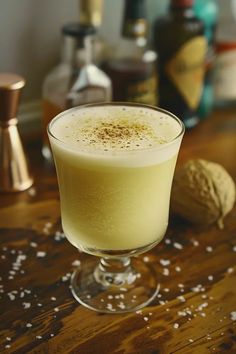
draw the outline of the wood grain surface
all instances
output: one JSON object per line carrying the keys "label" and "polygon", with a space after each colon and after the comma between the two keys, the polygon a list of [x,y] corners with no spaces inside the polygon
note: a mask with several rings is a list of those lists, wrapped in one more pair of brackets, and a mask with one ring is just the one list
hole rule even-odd
{"label": "wood grain surface", "polygon": [[[236,208],[226,217],[224,230],[220,230],[214,225],[204,228],[198,228],[170,214],[170,224],[164,240],[156,247],[141,257],[152,264],[160,274],[161,292],[150,305],[139,312],[120,315],[98,314],[79,305],[72,296],[69,287],[69,280],[75,260],[83,261],[88,255],[80,253],[63,237],[60,221],[59,196],[54,168],[42,159],[40,151],[40,141],[31,137],[27,142],[27,153],[35,180],[35,185],[30,190],[15,194],[0,194],[0,353],[30,353],[129,354],[171,354],[236,353]],[[236,111],[218,111],[194,129],[186,133],[178,161],[178,167],[190,158],[204,158],[222,164],[236,181]]]}

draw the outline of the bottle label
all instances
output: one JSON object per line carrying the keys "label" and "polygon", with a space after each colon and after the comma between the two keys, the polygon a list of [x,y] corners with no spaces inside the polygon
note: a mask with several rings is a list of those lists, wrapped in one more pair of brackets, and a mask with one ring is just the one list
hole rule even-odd
{"label": "bottle label", "polygon": [[107,94],[107,90],[101,87],[91,86],[80,90],[79,91],[71,92],[67,95],[67,108],[69,108],[84,104],[93,103],[103,102],[108,100],[110,99]]}
{"label": "bottle label", "polygon": [[157,93],[158,92],[157,85],[157,79],[154,75],[150,78],[142,80],[138,80],[130,83],[127,88],[127,90],[126,97],[127,101],[141,103],[152,105],[156,105],[158,104],[158,100]]}
{"label": "bottle label", "polygon": [[194,110],[198,107],[202,93],[203,84],[205,69],[205,60],[207,48],[207,44],[206,40],[203,36],[199,36],[190,40],[181,47],[175,55],[168,63],[166,67],[167,72],[169,77],[172,81],[190,108]]}
{"label": "bottle label", "polygon": [[226,100],[236,99],[236,49],[222,52],[217,55],[214,71],[214,91],[216,98]]}
{"label": "bottle label", "polygon": [[123,26],[123,33],[122,33],[124,37],[135,38],[142,37],[146,37],[147,33],[147,22],[145,19],[141,19],[133,19],[126,20]]}

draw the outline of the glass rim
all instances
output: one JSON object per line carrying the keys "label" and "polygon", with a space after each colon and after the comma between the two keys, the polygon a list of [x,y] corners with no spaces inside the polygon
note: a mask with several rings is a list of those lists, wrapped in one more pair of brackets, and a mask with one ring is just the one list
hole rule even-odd
{"label": "glass rim", "polygon": [[159,107],[154,106],[140,103],[132,102],[123,102],[111,102],[91,103],[77,106],[63,111],[57,115],[51,120],[47,126],[47,132],[49,136],[64,146],[69,150],[78,152],[79,151],[87,155],[91,155],[107,157],[111,156],[111,155],[95,151],[92,152],[80,150],[70,146],[71,145],[63,141],[57,137],[52,133],[51,128],[55,121],[59,119],[63,116],[70,112],[76,111],[87,108],[115,106],[134,107],[138,107],[163,113],[171,117],[179,124],[180,128],[180,132],[171,140],[165,143],[158,146],[134,150],[124,150],[113,152],[112,157],[132,154],[134,153],[139,154],[146,151],[157,151],[162,150],[168,147],[176,142],[180,138],[184,135],[185,130],[185,126],[183,122],[174,114],[166,110]]}

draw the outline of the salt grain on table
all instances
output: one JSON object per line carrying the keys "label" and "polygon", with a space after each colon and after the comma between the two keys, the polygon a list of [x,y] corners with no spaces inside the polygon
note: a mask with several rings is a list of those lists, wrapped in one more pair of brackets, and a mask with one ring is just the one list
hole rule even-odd
{"label": "salt grain on table", "polygon": [[231,267],[227,269],[227,273],[229,273],[230,274],[234,272],[234,268]]}
{"label": "salt grain on table", "polygon": [[168,268],[164,268],[162,274],[165,276],[169,276],[170,273]]}
{"label": "salt grain on table", "polygon": [[181,272],[181,268],[178,266],[175,267],[176,272]]}
{"label": "salt grain on table", "polygon": [[170,265],[170,260],[164,259],[160,259],[160,264],[165,267],[166,266]]}
{"label": "salt grain on table", "polygon": [[173,246],[177,249],[182,250],[183,248],[183,247],[180,243],[176,242],[174,242]]}
{"label": "salt grain on table", "polygon": [[31,303],[27,302],[23,302],[22,304],[25,310],[26,309],[27,309],[31,307]]}
{"label": "salt grain on table", "polygon": [[79,267],[81,264],[80,260],[76,260],[72,262],[72,266],[77,267]]}
{"label": "salt grain on table", "polygon": [[207,246],[206,249],[207,252],[210,253],[214,250],[213,249],[211,246]]}
{"label": "salt grain on table", "polygon": [[199,242],[197,240],[193,239],[191,239],[192,244],[196,247],[200,246],[199,245]]}
{"label": "salt grain on table", "polygon": [[33,248],[35,248],[39,245],[35,242],[30,242],[30,246]]}
{"label": "salt grain on table", "polygon": [[232,321],[236,321],[236,311],[232,311],[230,314],[230,318]]}
{"label": "salt grain on table", "polygon": [[42,251],[38,251],[36,255],[38,258],[42,258],[46,256],[46,252]]}

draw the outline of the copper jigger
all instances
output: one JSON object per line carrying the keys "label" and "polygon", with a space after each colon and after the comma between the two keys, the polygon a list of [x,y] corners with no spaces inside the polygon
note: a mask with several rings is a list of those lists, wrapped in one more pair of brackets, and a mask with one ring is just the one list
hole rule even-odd
{"label": "copper jigger", "polygon": [[8,73],[0,73],[0,192],[15,192],[22,191],[28,188],[32,185],[33,181],[29,173],[26,159],[17,126],[17,114],[21,90],[25,84],[25,80],[20,76]]}

